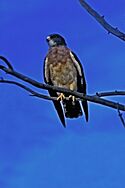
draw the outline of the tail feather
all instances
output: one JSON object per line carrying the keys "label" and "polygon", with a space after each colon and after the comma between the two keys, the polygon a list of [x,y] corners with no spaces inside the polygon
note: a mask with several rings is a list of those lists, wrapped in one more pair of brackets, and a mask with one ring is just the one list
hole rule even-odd
{"label": "tail feather", "polygon": [[88,123],[88,105],[87,101],[82,101],[82,105],[85,115],[86,120]]}
{"label": "tail feather", "polygon": [[63,102],[64,112],[66,117],[69,118],[76,118],[80,116],[82,116],[82,111],[79,101],[65,100]]}
{"label": "tail feather", "polygon": [[[62,107],[59,101],[53,101],[53,103],[57,112],[58,115],[64,127],[66,127],[65,120]],[[52,96],[57,97],[57,93],[53,91],[49,90],[49,91],[50,96],[54,97]]]}

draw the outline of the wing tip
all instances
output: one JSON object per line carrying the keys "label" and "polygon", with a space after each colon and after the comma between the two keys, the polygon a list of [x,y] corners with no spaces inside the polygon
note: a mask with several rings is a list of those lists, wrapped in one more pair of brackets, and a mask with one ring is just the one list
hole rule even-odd
{"label": "wing tip", "polygon": [[62,124],[65,129],[66,127],[65,119],[60,119]]}
{"label": "wing tip", "polygon": [[85,117],[87,123],[89,119],[88,115],[88,106],[87,104],[87,109],[85,111],[84,109],[85,115]]}
{"label": "wing tip", "polygon": [[89,120],[88,115],[89,114],[85,115],[86,122],[88,122],[88,118]]}
{"label": "wing tip", "polygon": [[89,118],[89,117],[88,113],[89,115],[88,110],[88,105],[87,101],[83,101],[82,104],[82,106],[84,111],[86,122],[88,122]]}

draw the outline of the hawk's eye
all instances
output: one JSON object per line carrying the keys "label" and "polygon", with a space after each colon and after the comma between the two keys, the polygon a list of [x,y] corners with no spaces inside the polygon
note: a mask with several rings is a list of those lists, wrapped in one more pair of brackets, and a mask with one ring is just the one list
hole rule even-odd
{"label": "hawk's eye", "polygon": [[57,38],[56,37],[55,42],[60,43],[61,41],[61,39],[60,38]]}

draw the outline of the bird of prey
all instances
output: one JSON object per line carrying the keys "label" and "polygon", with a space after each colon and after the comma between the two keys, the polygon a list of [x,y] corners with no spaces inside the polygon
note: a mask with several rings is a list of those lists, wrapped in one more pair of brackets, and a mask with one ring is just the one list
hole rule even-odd
{"label": "bird of prey", "polygon": [[[45,83],[49,84],[50,85],[64,88],[79,92],[85,94],[86,94],[86,83],[84,74],[82,66],[78,58],[67,46],[66,42],[64,38],[58,34],[51,34],[46,38],[47,44],[48,42],[49,49],[44,61],[44,77]],[[88,121],[88,105],[86,100],[82,101],[80,105],[80,101],[76,100],[74,96],[69,95],[50,90],[49,89],[49,93],[51,97],[57,97],[57,101],[53,101],[55,108],[62,123],[64,127],[66,126],[65,121],[65,117],[68,118],[76,118],[80,116],[82,116],[82,106],[85,114],[86,121]],[[69,100],[65,99],[68,98]]]}

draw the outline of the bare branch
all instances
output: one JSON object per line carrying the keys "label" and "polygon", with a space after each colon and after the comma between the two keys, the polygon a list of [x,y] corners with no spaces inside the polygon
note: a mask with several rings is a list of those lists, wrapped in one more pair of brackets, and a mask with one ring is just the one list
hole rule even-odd
{"label": "bare branch", "polygon": [[125,95],[125,91],[119,91],[115,90],[117,91],[104,92],[97,92],[95,96],[102,97],[112,96],[116,96],[121,95],[119,96],[123,95],[124,96]]}
{"label": "bare branch", "polygon": [[[87,95],[83,95],[82,93],[77,92],[73,92],[73,91],[62,88],[54,87],[56,86],[51,86],[39,83],[38,81],[38,87],[39,85],[40,84],[42,89],[46,89],[47,90],[52,88],[55,92],[56,91],[69,94],[69,95],[73,95],[82,100],[87,100],[91,102],[92,102],[106,106],[116,109],[118,109],[118,108],[123,111],[125,111],[125,106],[121,104],[118,105],[118,103],[110,101],[105,99],[101,99],[100,97],[94,95],[94,96]],[[34,96],[45,99],[50,100],[56,100],[56,98],[46,96],[36,92],[25,86],[24,85],[14,81],[10,81],[1,79],[0,82],[1,83],[7,83],[14,84],[26,90],[32,94]],[[37,88],[37,85],[36,86]],[[42,87],[43,86],[45,87]]]}
{"label": "bare branch", "polygon": [[[55,97],[50,97],[37,92],[22,84],[18,82],[14,81],[6,80],[1,77],[0,79],[0,83],[12,84],[18,86],[22,88],[30,93],[31,93],[30,96],[34,96],[40,98],[48,100],[57,100],[57,98]],[[84,100],[84,98],[88,96],[89,97],[95,97],[93,98],[98,97],[110,96],[121,95],[125,95],[125,91],[112,91],[108,92],[96,93],[96,95],[90,95],[92,96],[85,95],[87,96],[81,96],[81,93],[76,92],[76,96],[77,94],[79,95],[80,93],[80,98],[76,98],[76,100]],[[66,99],[68,100],[68,96]],[[116,103],[117,105],[119,104],[117,103]],[[57,89],[58,91],[58,86]],[[70,91],[69,89],[68,91]]]}
{"label": "bare branch", "polygon": [[97,22],[101,24],[103,28],[107,30],[109,35],[110,33],[114,35],[124,41],[125,41],[125,34],[122,32],[116,27],[111,26],[105,19],[104,16],[102,16],[98,13],[87,3],[83,0],[79,0],[80,3],[85,10],[97,20]]}
{"label": "bare branch", "polygon": [[[82,93],[78,93],[80,92],[73,91],[63,88],[53,86],[44,84],[36,81],[28,77],[13,70],[14,69],[6,68],[5,66],[1,66],[0,64],[0,70],[2,70],[6,73],[7,73],[24,81],[38,88],[44,89],[47,90],[51,90],[75,96],[76,97],[82,99],[80,100],[85,100],[99,104],[110,107],[115,109],[119,109],[120,110],[125,111],[125,105],[121,104],[119,104],[115,102],[100,98],[101,95],[103,96],[107,96],[103,93],[99,93],[95,95],[91,96],[89,95],[85,95]],[[14,84],[30,92],[32,95],[33,96],[50,100],[57,100],[54,98],[48,97],[34,91],[27,87],[22,84],[12,81],[6,81],[2,78],[0,81],[0,83],[7,83]],[[120,93],[115,91],[115,95],[118,94]],[[111,96],[111,91],[110,94]],[[107,93],[109,93],[108,91]],[[99,94],[100,96],[98,96]]]}

